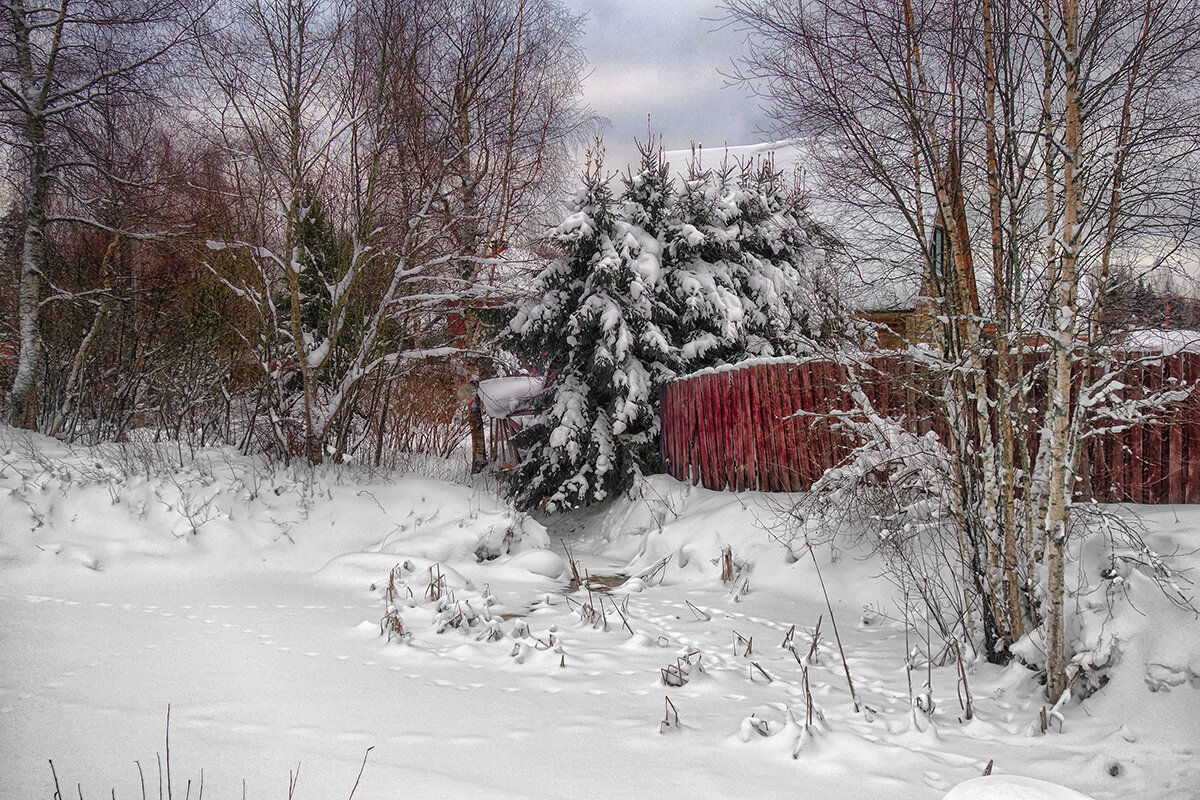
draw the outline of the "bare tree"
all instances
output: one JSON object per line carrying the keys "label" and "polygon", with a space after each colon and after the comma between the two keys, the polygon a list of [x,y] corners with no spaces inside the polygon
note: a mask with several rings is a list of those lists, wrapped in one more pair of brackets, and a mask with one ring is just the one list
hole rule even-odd
{"label": "bare tree", "polygon": [[131,104],[146,96],[149,76],[161,67],[166,56],[189,36],[198,14],[195,5],[174,0],[119,0],[115,2],[68,0],[53,4],[29,4],[22,0],[5,0],[0,31],[0,115],[4,125],[6,144],[20,163],[19,190],[24,218],[18,303],[19,345],[17,369],[7,400],[11,423],[27,427],[36,425],[36,388],[41,345],[39,314],[47,299],[45,295],[48,226],[54,222],[50,206],[59,180],[65,170],[82,166],[79,160],[87,155],[69,147],[72,133],[91,107],[102,102]]}
{"label": "bare tree", "polygon": [[[989,659],[1002,660],[1022,632],[1045,626],[1049,696],[1056,701],[1067,687],[1063,569],[1082,444],[1104,417],[1114,375],[1113,332],[1098,325],[1116,265],[1136,271],[1167,263],[1194,239],[1200,135],[1194,83],[1200,63],[1200,9],[1185,0],[1105,0],[1082,7],[1077,1],[969,0],[729,0],[725,6],[750,37],[742,77],[760,87],[785,135],[800,136],[814,162],[818,196],[856,226],[841,235],[875,264],[907,260],[922,275],[928,346],[913,351],[937,380],[933,394],[949,426],[944,445],[948,482],[937,482],[956,532],[958,574],[972,597],[962,612],[965,628],[976,629]],[[1030,448],[1024,412],[1039,394],[1047,399]],[[1026,375],[1025,353],[1033,346],[1053,353]],[[1040,588],[1033,579],[1035,564],[1045,561],[1049,582]],[[879,420],[859,430],[868,438],[890,428]],[[1160,396],[1144,402],[1137,414],[1154,413]],[[1037,461],[1021,463],[1032,448]],[[879,271],[867,280],[887,281]]]}
{"label": "bare tree", "polygon": [[[450,177],[439,203],[455,248],[454,278],[461,286],[460,312],[465,326],[461,340],[473,384],[490,373],[491,364],[478,349],[483,341],[478,308],[497,301],[496,257],[511,245],[535,232],[530,228],[543,222],[550,202],[562,187],[571,161],[571,151],[591,130],[595,120],[580,103],[583,56],[579,44],[582,21],[551,0],[452,0],[442,3],[433,18],[437,43],[421,93],[424,106],[435,116],[443,131],[445,153],[450,162]],[[469,403],[473,472],[487,466],[480,401],[476,394]]]}
{"label": "bare tree", "polygon": [[[422,0],[363,0],[350,6],[314,0],[251,0],[228,7],[229,21],[202,55],[213,92],[215,126],[236,170],[230,181],[249,209],[244,226],[212,244],[222,255],[212,259],[228,286],[253,307],[262,321],[260,367],[271,388],[270,416],[277,448],[301,452],[314,463],[349,446],[356,420],[389,418],[381,388],[405,363],[421,357],[476,351],[479,339],[473,308],[487,301],[489,275],[499,243],[527,231],[562,169],[577,130],[580,57],[575,41],[579,23],[548,0],[521,0],[508,4]],[[466,335],[453,342],[430,334],[452,312],[468,320]],[[213,112],[199,110],[200,125],[213,123]],[[371,411],[355,410],[360,398]]]}

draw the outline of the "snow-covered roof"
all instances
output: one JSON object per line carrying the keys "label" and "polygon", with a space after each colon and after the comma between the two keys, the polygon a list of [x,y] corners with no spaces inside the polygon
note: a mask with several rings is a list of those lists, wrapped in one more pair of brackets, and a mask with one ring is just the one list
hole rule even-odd
{"label": "snow-covered roof", "polygon": [[[719,166],[727,157],[731,163],[736,161],[745,162],[770,156],[774,161],[775,168],[786,175],[791,174],[801,163],[801,152],[795,141],[791,140],[744,145],[709,147],[699,147],[696,154],[700,156],[702,168],[713,168]],[[664,157],[670,166],[673,173],[681,174],[686,173],[687,166],[693,155],[692,150],[674,150],[664,152]]]}
{"label": "snow-covered roof", "polygon": [[910,311],[916,308],[919,295],[918,281],[914,278],[902,279],[878,280],[869,284],[863,284],[855,290],[849,292],[851,304],[861,313],[874,313],[894,311]]}
{"label": "snow-covered roof", "polygon": [[1200,352],[1200,331],[1186,330],[1147,329],[1128,332],[1121,344],[1121,348],[1127,350],[1155,352],[1161,352],[1165,355],[1172,355],[1182,352]]}
{"label": "snow-covered roof", "polygon": [[481,380],[479,384],[478,393],[486,414],[493,419],[502,419],[528,412],[531,399],[544,389],[544,379],[536,376],[513,376]]}

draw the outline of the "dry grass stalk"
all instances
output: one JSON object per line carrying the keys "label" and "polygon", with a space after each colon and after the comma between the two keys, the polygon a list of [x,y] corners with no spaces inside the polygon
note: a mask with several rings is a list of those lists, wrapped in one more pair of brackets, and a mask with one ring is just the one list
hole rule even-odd
{"label": "dry grass stalk", "polygon": [[665,576],[665,571],[666,567],[672,559],[672,555],[667,555],[651,567],[641,573],[638,577],[642,579],[645,583],[650,583],[657,578],[660,585]]}
{"label": "dry grass stalk", "polygon": [[[624,626],[632,636],[635,634],[626,617],[626,615],[622,610],[620,606],[614,603],[614,609],[621,619]],[[626,596],[626,601],[629,599]]]}
{"label": "dry grass stalk", "polygon": [[785,649],[793,649],[794,647],[793,640],[796,628],[794,623],[789,629],[785,635],[783,642],[781,643],[781,647]]}
{"label": "dry grass stalk", "polygon": [[387,611],[380,621],[381,635],[386,633],[388,643],[395,637],[402,639],[409,635],[398,612],[394,605],[389,604]]}
{"label": "dry grass stalk", "polygon": [[831,615],[831,621],[842,662],[849,689],[856,713],[862,710],[856,694],[840,637],[832,607],[811,542],[805,541],[814,565],[826,603]]}
{"label": "dry grass stalk", "polygon": [[813,633],[809,650],[806,659],[808,664],[812,664],[816,663],[818,654],[818,649],[820,638],[821,627],[823,620],[823,615],[820,615]]}
{"label": "dry grass stalk", "polygon": [[758,662],[752,660],[751,665],[750,678],[753,683],[755,670],[763,675],[767,679],[769,683],[773,683],[774,678],[767,673]]}
{"label": "dry grass stalk", "polygon": [[813,716],[814,704],[809,682],[808,665],[802,665],[802,678],[806,707],[806,728],[811,726],[813,722]]}
{"label": "dry grass stalk", "polygon": [[563,544],[567,556],[572,575],[572,579],[576,587],[583,585],[583,580],[580,575],[578,564],[569,546],[564,541]]}
{"label": "dry grass stalk", "polygon": [[429,568],[430,578],[426,594],[427,598],[435,601],[440,599],[446,594],[447,590],[446,578],[441,571],[440,563],[436,563]]}
{"label": "dry grass stalk", "polygon": [[690,602],[685,600],[685,603],[689,609],[698,620],[705,622],[711,621],[712,617],[709,613],[699,608]]}
{"label": "dry grass stalk", "polygon": [[957,641],[952,639],[952,645],[955,652],[960,679],[958,687],[958,694],[960,706],[964,711],[965,717],[968,721],[973,718],[973,704],[965,670],[965,666],[963,662],[959,645]]}
{"label": "dry grass stalk", "polygon": [[[666,686],[680,687],[687,683],[694,668],[703,672],[701,664],[702,654],[697,649],[677,658],[674,664],[670,664],[660,670],[663,682]],[[693,665],[693,658],[696,659]]]}
{"label": "dry grass stalk", "polygon": [[660,733],[664,733],[670,729],[678,730],[680,726],[679,717],[676,708],[668,696],[665,696],[665,713],[663,721],[660,724]]}

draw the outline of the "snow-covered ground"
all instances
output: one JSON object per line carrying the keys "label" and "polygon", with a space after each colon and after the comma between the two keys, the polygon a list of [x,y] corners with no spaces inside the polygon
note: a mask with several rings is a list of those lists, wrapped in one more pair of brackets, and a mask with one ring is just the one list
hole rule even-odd
{"label": "snow-covered ground", "polygon": [[[1200,622],[1168,603],[1135,569],[1124,575],[1132,602],[1101,615],[1119,658],[1103,691],[1068,706],[1047,735],[1040,732],[1041,689],[1029,669],[975,663],[966,672],[976,714],[965,720],[955,665],[932,670],[933,715],[911,710],[904,629],[892,620],[896,600],[873,559],[847,545],[815,549],[836,619],[832,621],[811,559],[791,557],[770,532],[780,497],[703,491],[658,476],[640,486],[638,498],[554,521],[550,530],[513,512],[486,487],[356,469],[274,470],[227,451],[205,451],[182,469],[145,469],[148,449],[83,450],[0,429],[0,799],[52,798],[56,773],[64,796],[135,798],[159,796],[159,761],[169,753],[172,795],[217,798],[383,798],[729,797],[940,798],[958,784],[954,797],[1072,797],[1037,780],[1066,786],[1095,798],[1194,798],[1200,795]],[[1200,507],[1141,508],[1159,552],[1200,550]],[[808,731],[803,668],[819,618],[822,631],[807,678],[815,705]],[[832,628],[835,620],[863,711],[855,712]],[[571,585],[567,548],[593,579],[591,591]],[[1080,564],[1088,571],[1102,567],[1101,551],[1084,548]],[[731,550],[734,580],[721,581],[723,547]],[[1104,601],[1102,589],[1077,601],[1083,611]],[[391,639],[380,630],[391,601]],[[991,762],[994,778],[974,782]]]}

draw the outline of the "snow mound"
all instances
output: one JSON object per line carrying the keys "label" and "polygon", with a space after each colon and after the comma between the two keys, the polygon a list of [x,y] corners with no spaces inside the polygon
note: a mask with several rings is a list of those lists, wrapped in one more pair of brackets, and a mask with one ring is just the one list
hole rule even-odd
{"label": "snow mound", "polygon": [[944,796],[944,800],[1093,800],[1090,797],[1067,787],[1047,781],[1015,775],[993,775],[970,779],[959,784]]}

